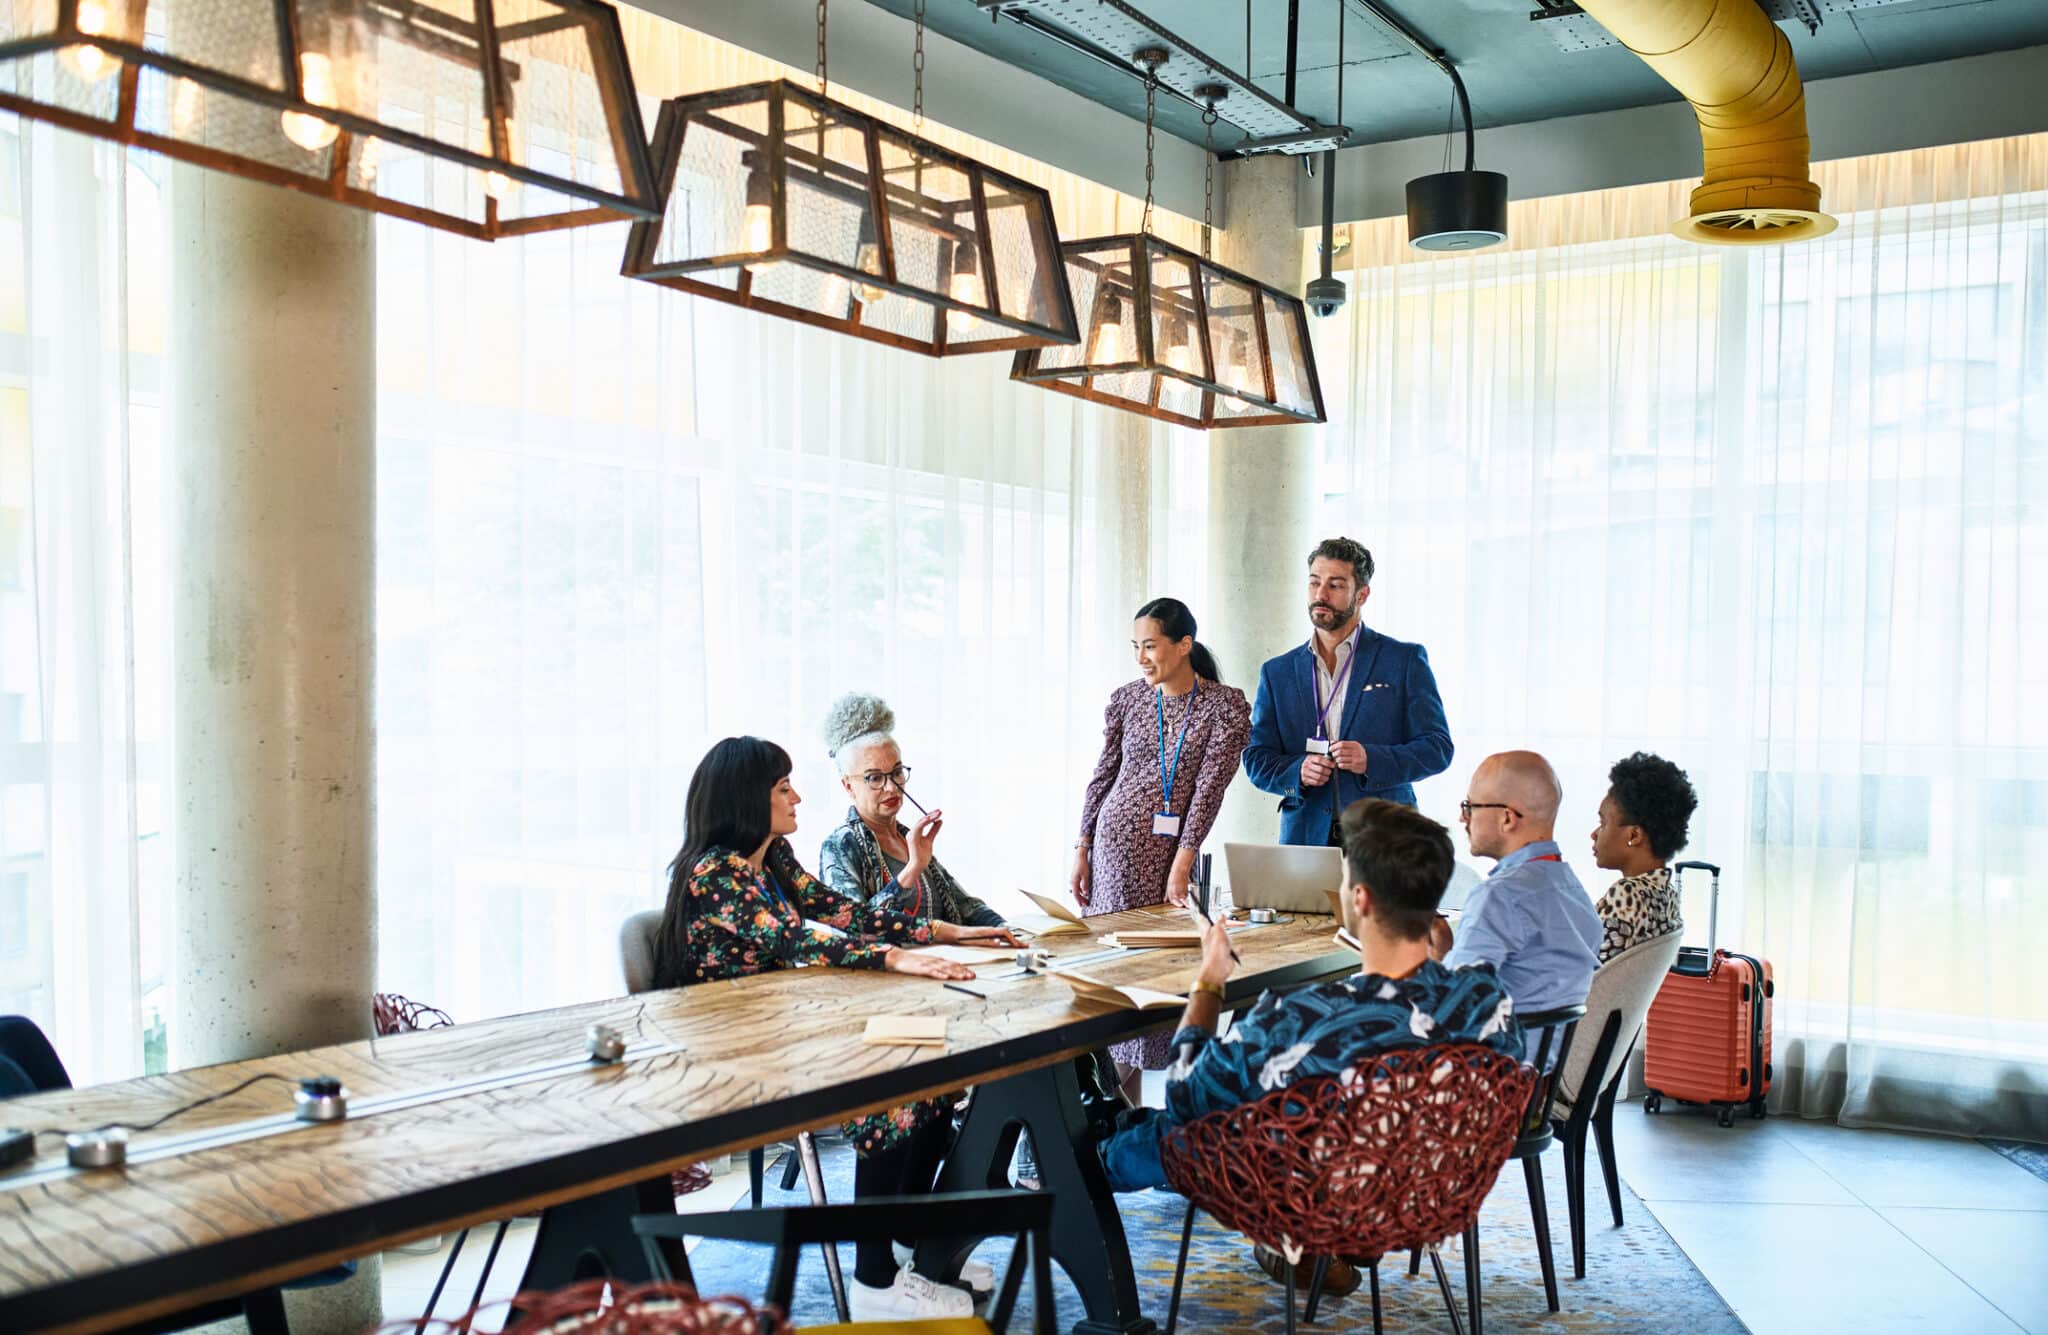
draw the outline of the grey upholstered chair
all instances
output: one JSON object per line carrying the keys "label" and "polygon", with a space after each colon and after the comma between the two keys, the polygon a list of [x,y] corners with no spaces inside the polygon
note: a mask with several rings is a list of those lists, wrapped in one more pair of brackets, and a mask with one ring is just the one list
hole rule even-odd
{"label": "grey upholstered chair", "polygon": [[[646,910],[629,915],[620,928],[620,948],[622,975],[629,995],[654,990],[655,939],[665,913],[660,910]],[[811,1132],[798,1134],[791,1169],[785,1172],[782,1188],[788,1191],[794,1184],[794,1169],[800,1165],[812,1204],[821,1205],[827,1202],[816,1143]],[[820,1243],[839,1321],[850,1320],[836,1245],[826,1242]],[[757,1147],[749,1152],[750,1191],[753,1205],[757,1208],[762,1204],[765,1161],[765,1147]]]}
{"label": "grey upholstered chair", "polygon": [[1560,1073],[1553,1115],[1564,1147],[1575,1278],[1584,1278],[1586,1242],[1585,1146],[1589,1128],[1598,1147],[1615,1227],[1623,1222],[1612,1128],[1612,1111],[1622,1073],[1654,999],[1678,953],[1682,932],[1673,932],[1635,945],[1610,958],[1596,970],[1589,988],[1585,1018]]}

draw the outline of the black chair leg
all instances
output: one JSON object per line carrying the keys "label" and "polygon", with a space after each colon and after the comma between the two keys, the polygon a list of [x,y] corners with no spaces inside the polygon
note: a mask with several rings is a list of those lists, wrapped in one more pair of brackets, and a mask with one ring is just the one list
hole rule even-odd
{"label": "black chair leg", "polygon": [[1568,1218],[1572,1247],[1574,1279],[1585,1278],[1587,1225],[1586,1221],[1587,1207],[1585,1185],[1586,1138],[1584,1128],[1574,1131],[1567,1127],[1563,1140],[1564,1163],[1568,1198]]}
{"label": "black chair leg", "polygon": [[1560,1308],[1543,1176],[1539,1155],[1533,1155],[1523,1160],[1525,1176],[1549,1311],[1558,1312]]}
{"label": "black chair leg", "polygon": [[791,1153],[785,1158],[779,1189],[786,1193],[793,1191],[802,1165],[802,1157],[798,1147],[793,1147]]}
{"label": "black chair leg", "polygon": [[1384,1335],[1381,1292],[1377,1258],[1368,1267],[1373,1320],[1374,1335]]}
{"label": "black chair leg", "polygon": [[482,1300],[485,1289],[511,1221],[508,1217],[500,1221],[497,1226],[474,1290],[470,1310],[475,1310]]}
{"label": "black chair leg", "polygon": [[1483,1298],[1478,1226],[1476,1222],[1463,1234],[1463,1244],[1467,1307],[1472,1335],[1483,1335]]}
{"label": "black chair leg", "polygon": [[1196,1206],[1191,1201],[1187,1209],[1180,1244],[1165,1331],[1165,1335],[1175,1335],[1177,1320],[1192,1229],[1196,1213]]}
{"label": "black chair leg", "polygon": [[749,1176],[752,1207],[761,1208],[763,1200],[765,1167],[765,1148],[758,1146],[749,1151]]}
{"label": "black chair leg", "polygon": [[1408,1272],[1409,1277],[1417,1277],[1420,1273],[1422,1254],[1421,1249],[1414,1249],[1411,1254]]}
{"label": "black chair leg", "polygon": [[431,1291],[422,1316],[415,1327],[415,1335],[422,1335],[432,1318],[445,1287],[459,1258],[462,1248],[469,1235],[469,1229],[462,1229],[455,1237],[444,1265]]}
{"label": "black chair leg", "polygon": [[1623,1227],[1624,1221],[1612,1122],[1613,1103],[1610,1095],[1599,1107],[1591,1123],[1615,1228]]}
{"label": "black chair leg", "polygon": [[1332,1258],[1327,1254],[1316,1258],[1312,1272],[1304,1315],[1304,1324],[1314,1324]]}
{"label": "black chair leg", "polygon": [[1453,1335],[1464,1335],[1465,1327],[1460,1317],[1457,1302],[1449,1281],[1447,1273],[1438,1251],[1431,1250],[1430,1259],[1451,1323]]}
{"label": "black chair leg", "polygon": [[1296,1335],[1297,1330],[1296,1319],[1296,1307],[1297,1291],[1295,1266],[1291,1261],[1286,1263],[1286,1304],[1285,1327],[1286,1335]]}

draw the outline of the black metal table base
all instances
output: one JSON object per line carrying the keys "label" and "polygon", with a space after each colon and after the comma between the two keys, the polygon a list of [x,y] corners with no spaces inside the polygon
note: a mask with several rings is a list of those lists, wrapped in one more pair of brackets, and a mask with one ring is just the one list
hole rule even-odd
{"label": "black metal table base", "polygon": [[[1055,1203],[1051,1231],[1051,1255],[1079,1291],[1086,1317],[1072,1326],[1075,1335],[1153,1335],[1157,1325],[1141,1313],[1135,1278],[1118,1207],[1101,1166],[1074,1062],[1064,1061],[978,1086],[972,1094],[956,1141],[935,1188],[941,1192],[1007,1187],[1009,1166],[1021,1131],[1029,1131],[1043,1189],[1054,1194]],[[951,1276],[981,1238],[959,1238],[920,1245],[917,1268],[924,1274]]]}
{"label": "black metal table base", "polygon": [[[634,1214],[672,1212],[675,1206],[671,1178],[665,1175],[547,1209],[541,1217],[532,1252],[520,1286],[521,1291],[551,1291],[588,1278],[615,1278],[632,1284],[654,1279],[640,1239],[630,1224]],[[673,1275],[687,1282],[691,1276],[682,1246],[664,1244]]]}

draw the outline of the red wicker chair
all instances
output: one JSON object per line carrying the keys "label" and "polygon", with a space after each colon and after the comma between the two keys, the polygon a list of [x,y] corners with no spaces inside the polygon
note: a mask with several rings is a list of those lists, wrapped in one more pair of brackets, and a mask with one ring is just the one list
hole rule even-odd
{"label": "red wicker chair", "polygon": [[1295,1083],[1234,1109],[1204,1117],[1168,1133],[1161,1156],[1170,1184],[1189,1198],[1166,1331],[1174,1333],[1195,1212],[1200,1210],[1282,1255],[1287,1263],[1287,1331],[1295,1331],[1295,1265],[1303,1256],[1320,1258],[1311,1284],[1310,1321],[1329,1256],[1361,1263],[1369,1270],[1375,1333],[1382,1329],[1377,1261],[1389,1251],[1428,1247],[1456,1331],[1463,1326],[1435,1244],[1470,1227],[1513,1147],[1537,1074],[1518,1060],[1477,1044],[1462,1043],[1393,1051],[1361,1063],[1344,1077],[1319,1077]]}

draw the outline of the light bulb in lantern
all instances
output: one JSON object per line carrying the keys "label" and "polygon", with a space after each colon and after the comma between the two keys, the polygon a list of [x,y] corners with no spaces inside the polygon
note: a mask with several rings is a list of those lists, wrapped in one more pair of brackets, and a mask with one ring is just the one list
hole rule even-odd
{"label": "light bulb in lantern", "polygon": [[1172,369],[1189,374],[1199,374],[1199,359],[1191,340],[1187,321],[1176,317],[1167,323],[1164,338],[1163,362]]}
{"label": "light bulb in lantern", "polygon": [[948,292],[954,301],[975,306],[985,306],[987,301],[986,287],[979,272],[974,249],[966,244],[956,247]]}
{"label": "light bulb in lantern", "polygon": [[[860,242],[856,257],[856,267],[864,272],[878,276],[882,276],[882,260],[878,244],[870,239]],[[865,305],[879,302],[886,294],[886,290],[876,285],[862,283],[854,290]]]}
{"label": "light bulb in lantern", "polygon": [[[97,82],[113,72],[118,62],[104,50],[94,45],[78,45],[65,48],[60,59],[77,78],[89,83]],[[87,37],[106,34],[108,17],[105,5],[97,0],[79,0],[76,10],[75,21],[78,31]]]}
{"label": "light bulb in lantern", "polygon": [[1232,335],[1228,357],[1219,369],[1218,381],[1247,394],[1264,395],[1263,380],[1258,367],[1253,364],[1247,338],[1242,334]]}
{"label": "light bulb in lantern", "polygon": [[1105,294],[1098,306],[1098,313],[1089,340],[1087,362],[1096,366],[1119,364],[1128,360],[1127,342],[1122,325],[1122,301],[1113,294]]}
{"label": "light bulb in lantern", "polygon": [[[333,107],[337,105],[333,67],[328,56],[317,52],[304,52],[300,54],[301,90],[305,101],[316,106]],[[297,112],[288,111],[281,114],[281,126],[288,139],[309,152],[317,152],[333,144],[340,134],[339,126],[320,117]]]}
{"label": "light bulb in lantern", "polygon": [[[484,174],[483,189],[488,198],[503,202],[518,192],[520,183],[517,179],[499,171],[488,171]],[[517,123],[508,118],[505,125],[506,145],[506,160],[515,163],[521,160],[520,139]],[[487,156],[492,153],[487,144],[484,150]]]}
{"label": "light bulb in lantern", "polygon": [[742,223],[742,250],[749,252],[763,252],[771,247],[773,240],[773,190],[769,178],[759,167],[758,154],[750,150],[742,154],[742,165],[748,169],[745,191],[745,205]]}

